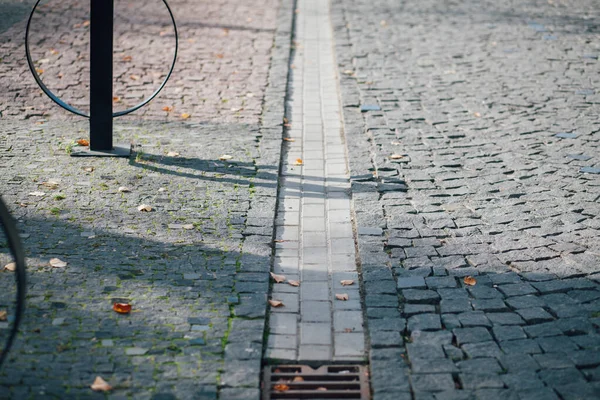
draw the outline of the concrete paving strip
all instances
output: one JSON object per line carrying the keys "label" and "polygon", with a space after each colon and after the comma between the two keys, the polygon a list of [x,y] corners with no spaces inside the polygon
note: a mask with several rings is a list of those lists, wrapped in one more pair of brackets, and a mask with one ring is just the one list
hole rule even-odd
{"label": "concrete paving strip", "polygon": [[[363,361],[365,357],[365,340],[352,224],[350,186],[335,64],[329,3],[312,0],[299,0],[295,37],[295,54],[292,61],[291,79],[288,87],[291,112],[288,116],[286,150],[284,154],[277,221],[277,245],[275,256],[274,273],[284,275],[288,281],[273,285],[272,299],[282,301],[284,306],[271,308],[270,331],[266,356],[268,360],[304,362],[345,361]],[[289,285],[290,280],[299,282],[299,286]]]}

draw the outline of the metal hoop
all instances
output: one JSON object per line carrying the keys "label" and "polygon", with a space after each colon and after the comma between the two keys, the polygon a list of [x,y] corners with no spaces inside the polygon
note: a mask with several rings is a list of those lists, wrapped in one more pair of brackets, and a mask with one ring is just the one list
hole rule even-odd
{"label": "metal hoop", "polygon": [[[47,87],[43,82],[35,69],[30,53],[29,40],[30,25],[34,14],[41,0],[37,0],[32,10],[27,22],[25,36],[25,49],[27,62],[30,70],[36,82],[45,94],[58,105],[64,109],[75,114],[90,119],[90,115],[83,112],[68,104],[62,100],[51,91]],[[172,21],[175,37],[175,48],[173,60],[171,66],[167,75],[157,90],[151,94],[148,98],[131,108],[121,111],[112,113],[113,118],[126,115],[137,110],[153,100],[164,87],[169,79],[174,69],[177,56],[179,43],[177,27],[174,16],[171,9],[166,0],[161,0],[165,5]]]}
{"label": "metal hoop", "polygon": [[6,358],[16,336],[25,309],[26,283],[26,270],[24,253],[21,244],[16,225],[7,208],[0,197],[0,221],[7,238],[10,249],[15,261],[16,266],[15,273],[15,277],[17,284],[17,297],[15,317],[14,322],[9,337],[5,346],[0,353],[0,368]]}

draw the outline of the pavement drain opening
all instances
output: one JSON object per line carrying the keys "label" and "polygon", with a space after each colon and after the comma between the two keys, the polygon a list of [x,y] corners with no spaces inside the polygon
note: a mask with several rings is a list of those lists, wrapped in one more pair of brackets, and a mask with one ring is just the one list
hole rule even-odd
{"label": "pavement drain opening", "polygon": [[316,369],[303,365],[274,365],[265,367],[263,375],[263,393],[262,400],[281,399],[289,400],[294,399],[361,399],[368,400],[370,396],[368,367],[356,365],[342,365],[322,366]]}

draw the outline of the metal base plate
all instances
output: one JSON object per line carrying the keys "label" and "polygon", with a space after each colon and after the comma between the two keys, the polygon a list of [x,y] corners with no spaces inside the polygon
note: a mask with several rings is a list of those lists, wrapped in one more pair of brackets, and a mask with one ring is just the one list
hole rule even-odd
{"label": "metal base plate", "polygon": [[95,150],[91,150],[88,148],[74,148],[70,155],[73,157],[129,157],[131,154],[132,145],[115,145],[112,150],[100,150],[102,151]]}

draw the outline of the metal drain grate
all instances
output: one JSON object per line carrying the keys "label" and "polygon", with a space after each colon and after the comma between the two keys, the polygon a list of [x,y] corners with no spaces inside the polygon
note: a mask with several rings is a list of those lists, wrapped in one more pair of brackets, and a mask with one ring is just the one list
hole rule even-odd
{"label": "metal drain grate", "polygon": [[295,399],[359,399],[368,400],[370,396],[368,372],[366,366],[351,365],[343,365],[323,366],[316,369],[302,365],[280,365],[278,366],[267,366],[264,370],[263,400],[280,399],[290,400]]}

